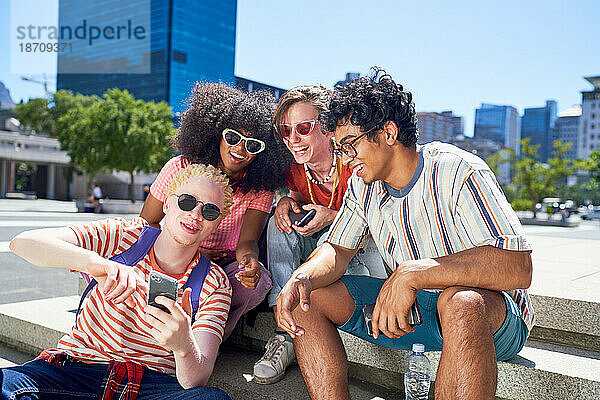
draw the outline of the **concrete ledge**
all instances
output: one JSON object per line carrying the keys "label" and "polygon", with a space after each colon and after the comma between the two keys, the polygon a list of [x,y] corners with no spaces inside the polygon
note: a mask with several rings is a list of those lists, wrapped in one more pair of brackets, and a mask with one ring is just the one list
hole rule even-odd
{"label": "concrete ledge", "polygon": [[[569,348],[529,340],[525,348],[515,357],[507,362],[498,362],[498,384],[496,396],[503,399],[540,399],[544,398],[577,399],[597,399],[600,392],[600,353]],[[340,332],[350,362],[349,375],[358,379],[366,379],[374,384],[402,392],[402,378],[405,360],[410,352],[386,349],[350,335],[344,332]],[[275,322],[271,313],[260,313],[253,327],[243,325],[233,334],[254,339],[251,343],[246,341],[246,345],[266,342],[275,329]],[[439,362],[440,352],[426,352],[433,368],[432,381],[435,381],[435,371]]]}
{"label": "concrete ledge", "polygon": [[530,218],[526,218],[520,217],[519,219],[522,225],[528,225],[552,226],[572,228],[580,225],[580,220],[574,221],[569,220],[564,222],[560,220],[545,220]]}
{"label": "concrete ledge", "polygon": [[[141,211],[144,201],[137,201],[133,203],[129,200],[107,199],[102,199],[101,202],[102,209],[102,213],[107,214],[134,214],[139,215]],[[78,212],[85,212],[86,204],[85,199],[77,199],[75,201]]]}
{"label": "concrete ledge", "polygon": [[[529,340],[525,348],[513,360],[498,363],[499,374],[497,396],[502,399],[597,399],[600,392],[600,352],[586,351]],[[260,356],[265,343],[274,331],[275,325],[272,313],[260,313],[253,328],[241,322],[229,341],[224,346],[211,381],[231,394],[235,399],[291,399],[304,398],[306,391],[298,366],[293,366],[282,382],[267,387],[246,381],[243,374],[250,378],[253,364]],[[78,296],[66,297],[0,305],[0,340],[6,344],[33,355],[45,348],[53,347],[61,336],[70,329],[74,320],[73,310],[78,305]],[[353,399],[390,398],[401,397],[404,362],[409,352],[385,349],[342,332],[342,338],[350,362],[349,371],[353,384]],[[433,380],[439,359],[440,352],[427,352],[434,370]],[[232,344],[243,345],[243,349],[228,350]],[[365,385],[359,382],[360,378],[370,383]],[[593,328],[587,332],[595,332]]]}
{"label": "concrete ledge", "polygon": [[600,351],[600,303],[538,295],[531,295],[533,305],[536,315],[536,324],[530,335],[534,339],[587,350]]}

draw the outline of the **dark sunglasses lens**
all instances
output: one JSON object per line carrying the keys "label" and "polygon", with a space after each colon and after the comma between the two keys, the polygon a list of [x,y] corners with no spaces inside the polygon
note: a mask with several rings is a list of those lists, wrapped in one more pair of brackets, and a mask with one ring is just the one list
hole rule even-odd
{"label": "dark sunglasses lens", "polygon": [[260,152],[261,148],[262,147],[260,142],[254,140],[248,139],[247,138],[245,145],[246,151],[251,154],[255,154],[259,152]]}
{"label": "dark sunglasses lens", "polygon": [[178,204],[179,208],[183,211],[189,211],[193,210],[196,206],[197,202],[196,198],[190,195],[185,194],[178,197]]}
{"label": "dark sunglasses lens", "polygon": [[310,133],[312,125],[312,122],[303,122],[296,125],[296,131],[301,135],[307,135]]}
{"label": "dark sunglasses lens", "polygon": [[284,137],[288,137],[291,133],[291,127],[288,125],[281,125],[280,127],[281,135]]}
{"label": "dark sunglasses lens", "polygon": [[205,203],[202,209],[202,215],[205,219],[209,221],[213,221],[217,219],[220,216],[221,212],[218,206],[215,205],[211,203]]}
{"label": "dark sunglasses lens", "polygon": [[228,132],[227,130],[224,136],[226,143],[230,146],[234,146],[238,144],[241,140],[241,137],[237,132],[229,130]]}

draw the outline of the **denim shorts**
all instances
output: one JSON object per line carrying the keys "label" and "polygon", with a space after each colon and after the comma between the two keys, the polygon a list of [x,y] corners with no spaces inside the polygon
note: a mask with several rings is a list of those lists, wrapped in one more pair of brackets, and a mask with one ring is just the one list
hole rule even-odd
{"label": "denim shorts", "polygon": [[[355,308],[353,314],[347,322],[339,327],[341,330],[386,348],[406,350],[410,350],[413,343],[421,343],[425,345],[426,351],[441,351],[443,340],[437,315],[437,301],[441,292],[433,292],[422,290],[417,291],[417,301],[422,315],[423,323],[415,328],[414,332],[409,333],[399,338],[389,338],[381,333],[377,340],[368,334],[362,311],[364,305],[374,303],[385,280],[364,276],[343,276],[341,279],[355,301]],[[507,360],[513,357],[521,350],[525,343],[528,335],[528,329],[521,317],[521,312],[511,297],[506,292],[501,292],[504,297],[507,311],[504,323],[494,335],[494,341],[497,359],[501,361]]]}

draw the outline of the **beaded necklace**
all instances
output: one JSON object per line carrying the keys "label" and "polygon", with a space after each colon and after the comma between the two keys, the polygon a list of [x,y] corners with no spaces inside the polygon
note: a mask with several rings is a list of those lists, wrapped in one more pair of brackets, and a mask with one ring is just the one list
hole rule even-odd
{"label": "beaded necklace", "polygon": [[334,153],[334,159],[332,165],[332,166],[327,177],[320,181],[318,181],[312,177],[310,173],[306,163],[304,164],[303,164],[306,176],[312,182],[317,185],[321,185],[329,181],[331,178],[336,168],[337,164],[337,157]]}
{"label": "beaded necklace", "polygon": [[[339,183],[341,172],[341,163],[337,156],[334,160],[334,164],[332,170],[336,170],[334,182],[334,186],[331,192],[331,198],[328,206],[327,207],[329,210],[332,207],[335,195],[336,189]],[[317,204],[314,198],[311,186],[311,179],[309,179],[308,170],[304,170],[306,171],[307,184],[311,202],[314,204]]]}

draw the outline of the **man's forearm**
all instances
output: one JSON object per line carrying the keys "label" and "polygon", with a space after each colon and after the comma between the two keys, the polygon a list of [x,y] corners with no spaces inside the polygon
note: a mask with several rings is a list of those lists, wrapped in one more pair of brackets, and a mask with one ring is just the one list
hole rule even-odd
{"label": "man's forearm", "polygon": [[213,370],[216,356],[220,341],[216,336],[210,333],[202,332],[195,335],[191,334],[187,350],[173,352],[176,365],[176,374],[178,381],[183,388],[189,388],[206,385]]}
{"label": "man's forearm", "polygon": [[51,228],[24,232],[16,236],[10,243],[10,250],[21,257],[35,265],[42,267],[65,268],[86,272],[86,266],[92,263],[97,263],[105,260],[95,252],[79,247],[73,243],[77,241],[75,234],[68,228]]}
{"label": "man's forearm", "polygon": [[345,272],[349,262],[356,252],[356,250],[342,248],[326,242],[313,251],[305,263],[300,266],[294,273],[292,277],[300,273],[304,273],[310,280],[313,289],[315,289],[327,286],[338,280]]}
{"label": "man's forearm", "polygon": [[475,287],[498,291],[504,291],[530,287],[531,282],[532,270],[530,251],[513,251],[500,249],[490,246],[480,246],[446,256],[430,259],[412,260],[401,263],[400,267],[395,273],[403,274],[415,289],[443,289],[453,286],[462,286]]}

